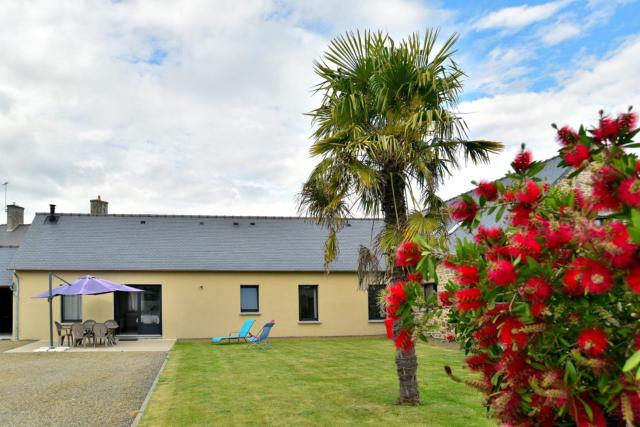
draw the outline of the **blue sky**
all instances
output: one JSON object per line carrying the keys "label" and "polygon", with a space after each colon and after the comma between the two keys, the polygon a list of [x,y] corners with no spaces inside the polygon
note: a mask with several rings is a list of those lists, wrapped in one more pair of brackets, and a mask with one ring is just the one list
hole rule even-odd
{"label": "blue sky", "polygon": [[432,27],[440,28],[443,38],[454,32],[460,33],[457,60],[468,75],[459,110],[468,123],[469,137],[503,141],[505,152],[492,158],[491,167],[466,165],[447,181],[439,193],[447,198],[469,189],[471,180],[498,178],[507,171],[511,158],[521,143],[526,143],[540,160],[553,156],[557,149],[550,123],[594,124],[599,108],[615,114],[630,105],[640,106],[640,91],[637,81],[640,70],[640,5],[638,1],[595,0],[507,1],[339,0],[182,1],[178,2],[137,1],[57,3],[37,0],[33,2],[7,1],[0,4],[0,149],[5,153],[0,182],[9,181],[9,200],[25,206],[27,218],[55,203],[64,212],[87,212],[90,200],[100,194],[114,213],[296,215],[295,196],[315,161],[308,156],[312,123],[303,114],[319,104],[311,89],[317,83],[312,62],[320,57],[332,37],[354,29],[383,29],[396,39]]}

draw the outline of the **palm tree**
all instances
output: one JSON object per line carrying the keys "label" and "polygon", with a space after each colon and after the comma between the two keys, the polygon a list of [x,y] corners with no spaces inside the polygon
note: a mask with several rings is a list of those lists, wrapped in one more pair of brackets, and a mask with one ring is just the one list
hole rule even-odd
{"label": "palm tree", "polygon": [[[464,75],[452,58],[456,35],[449,37],[441,47],[436,48],[437,31],[427,31],[423,39],[416,33],[397,44],[386,34],[379,32],[349,33],[332,40],[321,61],[315,63],[315,71],[321,79],[315,90],[322,95],[321,105],[309,113],[315,126],[310,154],[320,159],[303,185],[299,198],[300,213],[327,227],[329,232],[325,247],[325,264],[328,268],[339,252],[337,234],[349,218],[358,215],[383,218],[384,224],[372,248],[360,248],[359,279],[362,288],[379,279],[379,256],[385,260],[384,281],[399,277],[403,274],[394,264],[394,249],[404,240],[410,239],[417,233],[431,235],[443,234],[445,225],[444,203],[435,195],[439,185],[459,164],[458,156],[461,152],[466,159],[475,163],[488,161],[489,154],[501,150],[501,144],[487,141],[466,141],[466,123],[454,112]],[[415,404],[419,402],[416,374],[417,362],[415,352],[397,351],[396,361],[400,384],[400,403]]]}

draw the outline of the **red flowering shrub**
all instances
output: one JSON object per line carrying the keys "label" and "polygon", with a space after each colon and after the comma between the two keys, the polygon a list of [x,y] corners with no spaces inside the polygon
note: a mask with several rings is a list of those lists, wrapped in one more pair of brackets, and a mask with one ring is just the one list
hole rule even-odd
{"label": "red flowering shrub", "polygon": [[[625,426],[640,425],[640,209],[640,160],[627,149],[639,146],[633,142],[637,117],[627,112],[616,118],[602,117],[597,128],[589,130],[581,127],[577,132],[566,126],[557,131],[563,165],[574,169],[569,178],[585,171],[591,172],[590,190],[584,193],[574,188],[541,185],[537,175],[545,164],[534,162],[530,152],[522,150],[513,162],[508,184],[498,181],[494,189],[482,181],[476,191],[477,199],[467,196],[451,208],[451,217],[473,234],[473,240],[458,241],[445,266],[455,273],[438,296],[441,306],[450,306],[449,320],[467,357],[467,367],[482,377],[465,381],[486,393],[486,403],[491,415],[507,426]],[[442,256],[422,244],[425,254],[415,267],[424,277],[437,279],[433,266]],[[493,215],[500,227],[488,228],[479,225],[483,215]],[[446,372],[454,378],[451,368]]]}

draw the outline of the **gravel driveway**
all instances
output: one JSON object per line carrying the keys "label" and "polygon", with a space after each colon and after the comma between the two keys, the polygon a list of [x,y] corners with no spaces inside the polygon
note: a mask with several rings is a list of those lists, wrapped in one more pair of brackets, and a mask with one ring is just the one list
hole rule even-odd
{"label": "gravel driveway", "polygon": [[127,352],[123,353],[56,353],[12,354],[0,353],[0,424],[5,426],[129,426],[141,405],[167,354],[163,352]]}

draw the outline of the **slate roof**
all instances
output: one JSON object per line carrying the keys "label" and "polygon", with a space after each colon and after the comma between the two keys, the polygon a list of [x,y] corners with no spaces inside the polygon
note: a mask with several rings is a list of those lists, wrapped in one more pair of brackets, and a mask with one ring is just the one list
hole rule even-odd
{"label": "slate roof", "polygon": [[0,225],[0,247],[15,247],[19,246],[29,228],[29,224],[20,225],[10,232],[6,230],[6,225]]}
{"label": "slate roof", "polygon": [[0,286],[11,286],[12,282],[13,271],[8,269],[8,267],[14,255],[17,250],[15,247],[11,248],[7,247],[0,247]]}
{"label": "slate roof", "polygon": [[[323,254],[327,230],[300,218],[270,217],[169,216],[157,215],[116,215],[94,216],[86,214],[60,214],[56,224],[49,223],[47,213],[37,213],[29,231],[15,256],[11,267],[17,270],[50,270],[103,271],[131,270],[144,271],[158,270],[167,271],[324,271]],[[340,255],[330,266],[331,271],[355,271],[360,244],[368,246],[382,224],[381,220],[355,219],[339,233]]]}
{"label": "slate roof", "polygon": [[28,230],[30,225],[21,225],[10,232],[6,230],[6,224],[0,226],[0,286],[10,286],[12,282],[13,271],[9,269],[12,259]]}
{"label": "slate roof", "polygon": [[[559,164],[561,160],[560,156],[556,156],[545,161],[545,166],[537,176],[543,183],[546,182],[552,185],[566,175],[569,169],[565,167],[561,167]],[[447,226],[450,231],[448,241],[449,247],[452,251],[457,240],[472,239],[472,235],[463,228],[457,227],[455,223],[451,223]],[[505,215],[498,224],[495,220],[495,213],[491,215],[485,215],[481,217],[480,224],[486,227],[493,227],[497,225],[502,227],[506,226],[508,220]],[[462,194],[447,201],[447,205],[450,205],[461,199]],[[499,180],[505,185],[511,185],[511,179],[505,177]],[[473,190],[463,194],[473,195]]]}

